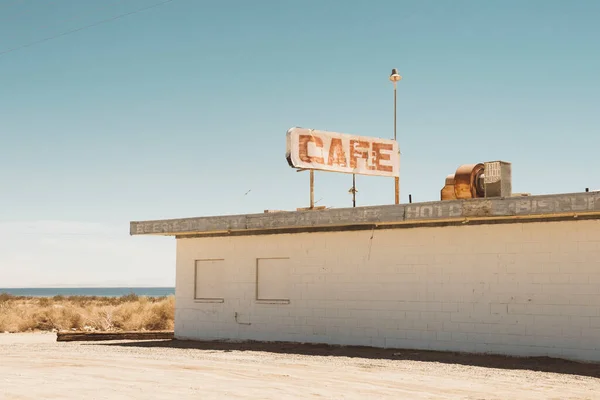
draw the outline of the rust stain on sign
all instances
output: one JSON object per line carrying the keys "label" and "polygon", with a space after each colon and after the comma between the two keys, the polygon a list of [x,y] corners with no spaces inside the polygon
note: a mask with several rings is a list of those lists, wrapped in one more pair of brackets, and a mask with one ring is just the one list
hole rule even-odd
{"label": "rust stain on sign", "polygon": [[370,137],[359,136],[301,128],[291,128],[287,133],[287,146],[286,157],[290,166],[295,168],[321,170],[335,172],[365,175],[384,176],[399,176],[399,160],[398,145],[396,141]]}

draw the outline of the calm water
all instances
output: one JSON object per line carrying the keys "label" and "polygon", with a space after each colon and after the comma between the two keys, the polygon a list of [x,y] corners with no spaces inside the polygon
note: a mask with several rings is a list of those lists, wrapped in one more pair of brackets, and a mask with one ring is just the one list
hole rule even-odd
{"label": "calm water", "polygon": [[52,297],[57,295],[70,296],[74,295],[81,296],[92,296],[117,297],[133,293],[140,296],[157,297],[172,295],[176,292],[174,287],[138,287],[134,288],[119,287],[115,288],[0,288],[0,293],[6,293],[18,296]]}

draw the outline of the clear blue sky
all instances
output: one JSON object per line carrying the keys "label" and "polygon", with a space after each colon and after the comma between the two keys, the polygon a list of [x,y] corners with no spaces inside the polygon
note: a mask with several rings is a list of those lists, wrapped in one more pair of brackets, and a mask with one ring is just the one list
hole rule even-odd
{"label": "clear blue sky", "polygon": [[[173,239],[127,237],[128,221],[250,212],[306,206],[308,201],[308,175],[291,170],[284,159],[286,129],[297,126],[388,138],[393,136],[392,86],[387,77],[394,66],[400,70],[398,125],[401,150],[401,201],[406,202],[410,192],[415,201],[437,200],[445,177],[461,164],[500,159],[513,162],[513,190],[537,194],[600,189],[600,134],[600,1],[383,1],[313,0],[307,1],[179,0],[59,37],[65,32],[157,4],[162,0],[81,1],[0,0],[0,222],[0,287],[51,283],[136,282],[141,272],[153,282],[173,284]],[[316,173],[316,197],[322,205],[337,207],[351,206],[351,175]],[[359,205],[393,203],[393,179],[357,177]],[[97,247],[102,240],[109,242],[112,253]],[[59,239],[62,247],[50,244]]]}

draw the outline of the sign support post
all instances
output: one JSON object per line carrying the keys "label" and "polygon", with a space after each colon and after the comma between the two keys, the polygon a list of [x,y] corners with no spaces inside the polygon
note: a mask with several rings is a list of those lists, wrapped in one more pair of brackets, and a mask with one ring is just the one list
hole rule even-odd
{"label": "sign support post", "polygon": [[311,210],[314,209],[314,171],[312,168],[310,171],[310,208]]}
{"label": "sign support post", "polygon": [[353,174],[353,178],[352,195],[353,207],[356,207],[356,181],[355,174]]}

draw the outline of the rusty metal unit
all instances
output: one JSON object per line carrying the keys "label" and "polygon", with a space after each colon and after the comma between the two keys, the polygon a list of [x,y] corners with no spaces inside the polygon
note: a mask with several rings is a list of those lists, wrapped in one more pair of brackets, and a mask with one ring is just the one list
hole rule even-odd
{"label": "rusty metal unit", "polygon": [[441,191],[441,200],[451,200],[477,198],[484,197],[485,193],[483,182],[484,163],[478,163],[476,164],[466,164],[459,167],[454,174],[448,175],[446,178],[445,185]]}
{"label": "rusty metal unit", "polygon": [[[447,200],[468,199],[490,197],[511,197],[511,174],[510,163],[499,161],[474,164],[466,164],[459,166],[455,173],[447,176],[445,180],[445,184],[441,191],[441,200]],[[489,176],[486,180],[486,170]]]}
{"label": "rusty metal unit", "polygon": [[446,176],[445,185],[441,191],[441,200],[456,200],[456,196],[454,190],[454,174],[453,174]]}
{"label": "rusty metal unit", "polygon": [[483,186],[479,182],[484,170],[484,164],[480,163],[476,164],[469,164],[460,166],[456,171],[454,175],[454,191],[457,199],[465,199],[483,197],[484,193]]}

